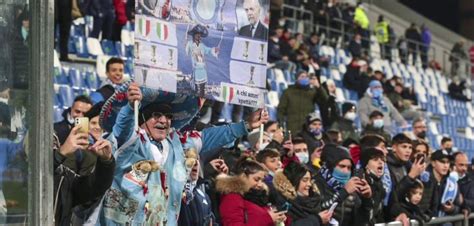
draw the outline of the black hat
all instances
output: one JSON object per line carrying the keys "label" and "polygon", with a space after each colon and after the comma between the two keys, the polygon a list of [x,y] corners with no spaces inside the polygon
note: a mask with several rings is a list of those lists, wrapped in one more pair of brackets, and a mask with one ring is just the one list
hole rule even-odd
{"label": "black hat", "polygon": [[438,150],[434,152],[433,152],[431,156],[431,160],[433,161],[438,160],[438,161],[444,158],[445,158],[451,161],[452,160],[452,156],[450,155],[449,154],[446,150]]}
{"label": "black hat", "polygon": [[343,102],[342,109],[342,115],[344,115],[349,111],[353,109],[354,109],[355,111],[356,107],[353,103],[349,102],[345,102],[344,104]]}
{"label": "black hat", "polygon": [[171,113],[172,108],[171,107],[170,105],[161,103],[151,103],[140,110],[139,117],[139,125],[141,125],[145,122],[152,117],[153,113],[158,112],[164,114]]}
{"label": "black hat", "polygon": [[383,116],[385,115],[381,112],[377,110],[376,110],[372,111],[372,112],[369,116],[369,118],[373,118],[377,116],[385,117]]}
{"label": "black hat", "polygon": [[361,151],[360,160],[360,166],[361,168],[365,168],[369,161],[372,159],[381,157],[382,158],[384,157],[384,153],[379,149],[375,148],[369,148]]}
{"label": "black hat", "polygon": [[352,164],[352,159],[348,151],[334,144],[326,144],[323,149],[321,155],[321,162],[326,165],[327,169],[332,169],[341,161],[347,159],[351,161]]}
{"label": "black hat", "polygon": [[300,181],[309,170],[305,166],[300,163],[293,161],[292,161],[284,168],[283,173],[295,188],[297,189]]}
{"label": "black hat", "polygon": [[188,30],[188,35],[194,36],[194,34],[199,33],[200,33],[202,38],[203,38],[207,37],[209,32],[208,33],[208,29],[204,26],[199,24],[195,26],[189,31]]}
{"label": "black hat", "polygon": [[100,103],[96,103],[88,112],[86,112],[84,116],[88,118],[89,118],[89,120],[97,116],[99,116],[104,103],[105,102],[98,102]]}

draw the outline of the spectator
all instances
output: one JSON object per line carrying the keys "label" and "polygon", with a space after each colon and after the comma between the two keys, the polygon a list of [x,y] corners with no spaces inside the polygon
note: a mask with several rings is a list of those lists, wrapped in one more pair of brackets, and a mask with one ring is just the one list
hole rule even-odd
{"label": "spectator", "polygon": [[116,87],[124,83],[124,61],[120,58],[112,57],[107,61],[106,66],[106,71],[107,79],[101,84],[101,88],[96,91],[91,93],[90,97],[93,103],[97,103],[100,102],[105,101],[112,96]]}
{"label": "spectator", "polygon": [[396,219],[406,220],[406,214],[403,214],[401,210],[397,208],[401,199],[405,196],[416,181],[415,180],[425,170],[426,166],[425,162],[421,160],[413,163],[410,169],[410,162],[409,162],[412,151],[412,140],[403,134],[397,134],[392,141],[392,152],[387,155],[387,161],[389,176],[384,178],[384,186],[386,189],[388,207],[385,211],[390,211],[390,216]]}
{"label": "spectator", "polygon": [[426,143],[420,140],[421,141],[417,141],[413,142],[412,150],[413,148],[413,150],[410,158],[411,162],[416,162],[418,157],[419,159],[421,154],[422,158],[423,157],[425,162],[429,163],[431,155],[431,151],[429,145]]}
{"label": "spectator", "polygon": [[391,61],[391,51],[390,40],[390,36],[389,29],[390,31],[389,23],[384,19],[383,15],[379,15],[378,20],[378,22],[375,27],[375,33],[380,47],[380,51],[382,59],[386,59],[390,61]]}
{"label": "spectator", "polygon": [[451,138],[449,137],[443,137],[441,140],[441,150],[444,150],[448,152],[448,154],[452,155],[454,151],[453,150],[453,142]]}
{"label": "spectator", "polygon": [[317,33],[312,33],[309,39],[308,40],[309,54],[312,59],[319,65],[326,66],[328,66],[328,63],[329,59],[320,55],[320,47],[321,47],[319,35],[318,37]]}
{"label": "spectator", "polygon": [[301,71],[296,74],[296,84],[288,87],[282,94],[278,107],[278,119],[282,122],[286,122],[288,131],[301,131],[303,125],[305,121],[305,117],[314,110],[314,102],[319,105],[328,100],[327,94],[324,89],[320,86],[319,81],[316,79],[309,80],[307,72]]}
{"label": "spectator", "polygon": [[391,142],[391,135],[384,130],[384,122],[385,122],[383,113],[377,110],[374,110],[369,116],[369,124],[367,124],[361,134],[363,136],[370,134],[375,134],[383,137],[388,144],[392,143]]}
{"label": "spectator", "polygon": [[449,59],[451,63],[451,77],[460,76],[459,71],[460,66],[465,64],[468,58],[466,51],[465,53],[464,45],[464,41],[462,40],[458,42],[453,46]]}
{"label": "spectator", "polygon": [[339,145],[337,146],[342,146],[343,143],[341,131],[337,129],[331,128],[326,133],[327,136],[326,137],[325,143]]}
{"label": "spectator", "polygon": [[59,48],[60,61],[69,61],[68,52],[69,54],[68,45],[69,39],[72,21],[72,0],[55,0],[55,22],[58,26],[57,27],[59,30],[59,41],[56,43]]}
{"label": "spectator", "polygon": [[294,153],[300,163],[304,165],[308,164],[310,159],[309,158],[308,145],[306,144],[304,139],[300,137],[296,137],[292,139]]}
{"label": "spectator", "polygon": [[282,28],[276,28],[276,29],[272,31],[271,30],[269,34],[268,45],[268,62],[270,63],[274,63],[278,61],[282,60],[283,57],[282,57],[280,49],[280,39],[282,31]]}
{"label": "spectator", "polygon": [[349,153],[345,150],[332,144],[326,144],[323,149],[321,157],[322,166],[318,174],[314,178],[321,195],[321,209],[326,210],[337,202],[338,204],[334,212],[333,218],[338,221],[340,225],[360,225],[367,224],[369,220],[371,211],[373,207],[372,192],[370,186],[365,179],[357,177],[351,177],[354,167]]}
{"label": "spectator", "polygon": [[92,103],[88,96],[80,95],[75,98],[72,106],[64,111],[62,115],[64,119],[60,122],[54,124],[54,129],[55,133],[58,137],[61,146],[65,141],[68,136],[70,131],[74,125],[74,120],[79,117],[84,117],[84,114],[89,111],[92,107]]}
{"label": "spectator", "polygon": [[412,128],[413,130],[410,134],[409,132],[409,137],[413,140],[420,140],[428,144],[429,144],[429,141],[426,136],[427,130],[427,128],[426,123],[424,119],[420,117],[420,118],[414,120],[412,124]]}
{"label": "spectator", "polygon": [[347,66],[347,70],[343,78],[343,83],[344,87],[350,90],[357,92],[359,100],[360,99],[361,99],[366,91],[367,90],[370,79],[368,73],[368,66],[366,61],[362,60],[358,60],[357,58],[353,58],[351,63]]}
{"label": "spectator", "polygon": [[376,148],[371,148],[362,150],[360,162],[361,178],[365,178],[370,186],[372,193],[372,199],[374,204],[369,222],[370,225],[373,225],[377,223],[383,223],[385,222],[383,210],[383,200],[385,196],[385,192],[382,181],[381,179],[384,173],[385,161],[386,161],[385,154],[380,149]]}
{"label": "spectator", "polygon": [[358,33],[356,33],[353,37],[349,44],[348,49],[351,54],[352,57],[355,58],[361,58],[363,57],[362,53],[362,49],[361,40],[362,36]]}
{"label": "spectator", "polygon": [[421,41],[422,39],[421,54],[422,66],[425,70],[428,66],[428,54],[429,52],[432,39],[432,35],[431,32],[428,27],[424,24],[421,27]]}
{"label": "spectator", "polygon": [[407,39],[404,37],[400,37],[397,43],[398,50],[399,54],[400,60],[403,64],[407,64],[408,60],[408,46]]}
{"label": "spectator", "polygon": [[330,40],[330,45],[335,48],[338,42],[339,37],[341,37],[342,33],[340,32],[342,28],[343,24],[343,13],[340,5],[338,1],[333,1],[328,3],[328,9],[327,9],[329,17],[331,18],[329,26],[331,27],[330,34],[327,39]]}
{"label": "spectator", "polygon": [[403,84],[399,83],[396,83],[393,92],[389,92],[387,95],[389,99],[394,106],[398,110],[405,120],[413,120],[417,118],[421,117],[421,115],[418,111],[414,110],[410,100],[405,100],[402,96],[404,89]]}
{"label": "spectator", "polygon": [[388,152],[386,148],[386,143],[385,139],[381,136],[374,134],[367,134],[362,137],[358,146],[355,146],[349,149],[349,152],[353,161],[355,164],[360,166],[361,150],[363,150],[371,148],[376,148],[380,150],[385,154],[383,155],[387,155]]}
{"label": "spectator", "polygon": [[460,81],[459,77],[454,77],[452,81],[449,85],[448,88],[450,97],[453,99],[461,101],[469,102],[472,100],[464,94],[464,92],[466,89],[466,81],[464,80]]}
{"label": "spectator", "polygon": [[12,53],[13,63],[12,67],[14,76],[11,80],[13,81],[13,89],[28,89],[28,82],[30,81],[28,68],[30,64],[29,59],[29,46],[30,34],[29,36],[30,26],[29,15],[28,11],[24,11],[18,16],[18,20],[21,21],[21,26],[17,28],[17,29],[13,36],[13,49]]}
{"label": "spectator", "polygon": [[[186,178],[183,149],[196,148],[199,152],[199,157],[204,162],[209,161],[210,157],[216,155],[217,148],[230,143],[257,127],[268,120],[268,114],[259,110],[252,115],[247,122],[236,123],[224,126],[208,128],[199,133],[191,131],[181,136],[176,132],[198,112],[197,97],[189,96],[177,103],[172,100],[181,97],[167,95],[168,99],[155,98],[162,95],[149,89],[139,88],[137,84],[131,83],[120,87],[117,93],[127,93],[128,105],[125,100],[116,96],[110,98],[104,108],[113,110],[118,104],[123,106],[118,114],[112,113],[102,116],[102,124],[115,123],[112,131],[116,138],[120,148],[124,150],[117,162],[118,167],[115,173],[115,178],[130,177],[134,180],[140,180],[141,188],[133,187],[128,187],[120,181],[115,180],[110,190],[106,193],[101,214],[101,224],[112,223],[124,224],[124,221],[141,224],[145,222],[153,224],[161,223],[166,214],[169,224],[176,224],[176,217],[180,207],[185,179],[181,180],[180,178]],[[133,202],[133,200],[141,200],[137,209],[131,213],[124,209],[118,209],[114,200],[116,196],[122,197],[122,202]],[[148,104],[139,108],[139,123],[141,133],[137,133],[133,129],[134,125],[132,104],[136,101],[143,101]],[[148,180],[142,180],[133,176],[144,162],[153,165],[142,172],[148,174]],[[180,111],[186,108],[189,118],[172,120],[172,117],[179,105]],[[166,212],[159,211],[159,206],[167,205],[166,202],[175,204],[169,205]],[[162,175],[156,168],[163,167],[162,171],[171,176],[162,179]],[[123,216],[124,218],[117,217],[111,218],[110,211],[114,212],[115,216]],[[147,211],[148,218],[144,218],[144,211]],[[149,201],[145,210],[145,200]],[[196,141],[203,145],[196,146]],[[166,179],[167,189],[163,180]],[[143,138],[138,139],[138,134]],[[129,166],[133,166],[131,172]],[[124,194],[134,194],[129,196]]]}
{"label": "spectator", "polygon": [[323,146],[324,144],[323,139],[324,129],[323,129],[321,120],[317,114],[316,113],[312,113],[307,116],[305,125],[304,126],[302,131],[298,133],[298,136],[303,138],[305,142],[308,146],[309,153],[310,155],[317,149]]}
{"label": "spectator", "polygon": [[408,54],[412,54],[412,64],[415,65],[417,58],[418,51],[419,47],[419,43],[421,43],[421,36],[415,23],[412,23],[410,27],[406,30],[405,35],[405,36],[407,43],[408,50]]}
{"label": "spectator", "polygon": [[288,215],[292,225],[299,226],[316,226],[329,224],[328,223],[331,218],[332,213],[327,210],[321,211],[320,197],[311,179],[312,177],[310,170],[304,166],[296,162],[292,162],[287,165],[283,171],[277,172],[273,183],[275,187],[282,199],[289,203]]}
{"label": "spectator", "polygon": [[453,154],[454,162],[455,167],[454,168],[457,174],[458,174],[459,180],[458,179],[459,190],[462,195],[464,199],[465,206],[469,207],[471,210],[474,209],[474,181],[472,176],[473,175],[468,172],[469,163],[468,161],[468,157],[465,153],[461,152],[457,152]]}
{"label": "spectator", "polygon": [[[205,191],[205,180],[199,176],[201,171],[200,160],[199,162],[198,154],[194,148],[186,151],[186,160],[186,164],[193,165],[187,173],[189,174],[184,188],[184,196],[182,200],[178,223],[179,226],[196,225],[211,225],[215,222],[214,215],[212,211],[212,203],[210,198]],[[224,164],[219,166],[223,174],[227,166]]]}
{"label": "spectator", "polygon": [[272,226],[278,222],[284,222],[286,218],[284,211],[277,212],[268,208],[268,195],[264,189],[265,185],[263,181],[265,174],[265,169],[258,163],[252,160],[248,160],[244,158],[235,165],[235,176],[220,177],[217,179],[216,188],[222,194],[220,206],[220,212],[223,225],[244,225],[250,223],[257,226]]}
{"label": "spectator", "polygon": [[359,2],[355,10],[354,17],[354,23],[357,27],[358,30],[362,37],[362,41],[361,44],[364,51],[369,51],[370,47],[370,41],[369,43],[370,38],[370,34],[369,29],[370,22],[368,17],[366,13],[367,12],[367,8],[364,4]]}
{"label": "spectator", "polygon": [[[55,136],[54,159],[54,188],[55,198],[54,202],[57,203],[53,211],[55,215],[55,225],[71,225],[72,209],[77,206],[99,200],[109,188],[112,184],[115,162],[112,153],[114,151],[110,141],[102,139],[89,146],[88,135],[80,132],[79,127],[74,127],[61,146],[57,136]],[[63,164],[67,157],[73,155],[80,150],[87,150],[96,155],[98,159],[94,171],[90,174],[82,176],[78,176],[75,172]]]}
{"label": "spectator", "polygon": [[341,118],[332,125],[332,128],[334,128],[340,131],[341,131],[342,139],[344,141],[350,139],[357,142],[359,141],[359,136],[354,122],[357,116],[356,113],[356,107],[353,103],[347,102],[345,102],[342,106],[342,118]]}
{"label": "spectator", "polygon": [[277,150],[273,149],[265,149],[263,150],[258,152],[256,156],[256,160],[264,165],[268,172],[268,174],[264,176],[264,181],[269,188],[271,194],[271,191],[273,187],[273,179],[277,171],[281,169],[282,167],[282,163],[280,158],[280,154]]}
{"label": "spectator", "polygon": [[[338,104],[336,101],[336,88],[333,80],[329,80],[322,84],[325,91],[328,95],[328,97],[327,101],[322,102],[319,106],[320,113],[322,120],[323,126],[325,129],[329,129],[338,119],[340,116],[340,112]],[[313,78],[317,79],[316,77]]]}
{"label": "spectator", "polygon": [[115,16],[115,21],[113,27],[111,38],[114,41],[121,41],[121,32],[123,27],[127,22],[128,19],[126,9],[126,4],[127,0],[113,0],[114,7],[116,15]]}
{"label": "spectator", "polygon": [[89,11],[89,15],[93,16],[93,28],[89,36],[97,39],[102,32],[102,39],[111,40],[113,34],[114,26],[116,19],[116,14],[113,0],[92,0],[91,5]]}
{"label": "spectator", "polygon": [[282,0],[274,0],[270,1],[270,16],[271,14],[270,21],[270,26],[268,27],[274,27],[278,26],[281,15],[281,13],[283,6],[284,1]]}
{"label": "spectator", "polygon": [[[454,179],[448,178],[449,174],[449,170],[450,164],[452,157],[445,151],[435,151],[431,156],[431,167],[427,170],[430,174],[430,178],[428,182],[425,182],[425,187],[424,196],[426,196],[426,200],[431,200],[430,210],[434,217],[440,217],[448,215],[454,215],[461,212],[460,193],[459,195],[458,185]],[[449,186],[449,189],[453,189],[452,185],[456,187],[455,189],[456,193],[446,193],[445,191]]]}
{"label": "spectator", "polygon": [[360,118],[362,126],[367,126],[370,122],[369,118],[371,113],[376,110],[381,111],[384,115],[384,129],[388,134],[392,129],[392,120],[394,120],[403,127],[406,127],[406,122],[395,107],[392,104],[388,98],[383,95],[383,88],[381,82],[374,80],[369,83],[369,89],[363,98],[358,102],[359,110],[358,114]]}
{"label": "spectator", "polygon": [[415,220],[420,224],[422,225],[427,222],[431,220],[431,214],[430,212],[425,210],[425,211],[421,209],[419,205],[422,200],[424,187],[422,182],[418,180],[416,180],[416,181],[409,190],[404,199],[401,200],[402,203],[401,206],[403,208],[403,212],[411,219]]}

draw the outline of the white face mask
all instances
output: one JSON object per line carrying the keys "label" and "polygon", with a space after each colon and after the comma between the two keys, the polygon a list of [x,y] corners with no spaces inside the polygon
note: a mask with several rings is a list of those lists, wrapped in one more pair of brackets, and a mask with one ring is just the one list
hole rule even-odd
{"label": "white face mask", "polygon": [[345,119],[352,121],[354,121],[356,117],[357,116],[355,112],[349,112],[345,114]]}
{"label": "white face mask", "polygon": [[305,164],[307,164],[309,160],[309,154],[306,152],[299,152],[294,154],[296,155],[296,156],[300,162],[300,163]]}
{"label": "white face mask", "polygon": [[373,124],[374,128],[380,129],[381,128],[384,126],[384,120],[382,119],[377,119],[373,121]]}

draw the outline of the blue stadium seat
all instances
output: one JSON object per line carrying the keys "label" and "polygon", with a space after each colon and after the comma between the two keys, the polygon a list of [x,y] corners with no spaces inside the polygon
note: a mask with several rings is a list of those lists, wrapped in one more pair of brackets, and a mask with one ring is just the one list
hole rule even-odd
{"label": "blue stadium seat", "polygon": [[104,53],[105,54],[111,56],[117,56],[119,55],[117,50],[116,49],[116,45],[113,41],[109,40],[102,40],[101,43],[102,49]]}
{"label": "blue stadium seat", "polygon": [[270,83],[271,89],[273,91],[277,91],[278,93],[279,88],[276,81],[274,80],[273,79]]}
{"label": "blue stadium seat", "polygon": [[276,78],[275,74],[273,69],[267,69],[267,74],[266,72],[267,76],[267,80],[268,79],[271,81],[275,80]]}
{"label": "blue stadium seat", "polygon": [[133,67],[133,60],[128,59],[126,60],[125,61],[125,66],[124,73],[126,74],[130,74],[130,75],[134,74]]}
{"label": "blue stadium seat", "polygon": [[59,96],[57,96],[59,95],[55,93],[53,96],[54,106],[56,108],[62,108],[63,106],[63,105]]}
{"label": "blue stadium seat", "polygon": [[268,112],[269,114],[270,120],[275,121],[277,120],[277,108],[273,107],[267,107]]}
{"label": "blue stadium seat", "polygon": [[85,79],[86,85],[90,90],[94,91],[99,88],[100,88],[101,82],[99,78],[95,72],[85,72]]}
{"label": "blue stadium seat", "polygon": [[66,85],[61,85],[59,88],[59,95],[61,102],[63,105],[63,109],[65,109],[71,107],[73,103],[75,96],[74,92],[72,88]]}
{"label": "blue stadium seat", "polygon": [[85,84],[84,79],[82,74],[79,70],[72,68],[69,71],[70,84],[73,89],[76,90],[81,90],[85,88]]}
{"label": "blue stadium seat", "polygon": [[85,37],[74,37],[75,46],[76,50],[76,56],[82,58],[87,58],[89,57],[89,53],[87,49],[87,41]]}
{"label": "blue stadium seat", "polygon": [[130,45],[127,46],[126,44],[125,49],[125,57],[128,59],[133,59],[134,57],[134,46]]}
{"label": "blue stadium seat", "polygon": [[63,120],[62,113],[63,113],[63,109],[62,108],[54,107],[53,115],[53,119],[54,123],[59,122]]}

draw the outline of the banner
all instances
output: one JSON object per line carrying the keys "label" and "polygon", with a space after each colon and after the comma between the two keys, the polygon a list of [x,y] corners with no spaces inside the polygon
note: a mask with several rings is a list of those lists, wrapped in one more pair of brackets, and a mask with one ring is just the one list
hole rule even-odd
{"label": "banner", "polygon": [[264,107],[266,80],[267,44],[269,17],[269,0],[142,0],[136,1],[135,32],[135,55],[134,68],[135,79],[140,85],[170,92],[202,96],[206,98],[241,105],[253,107]]}

